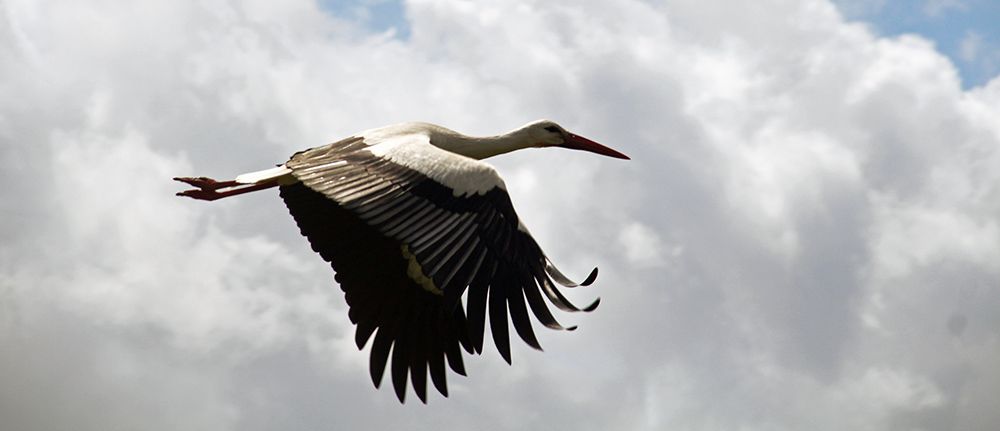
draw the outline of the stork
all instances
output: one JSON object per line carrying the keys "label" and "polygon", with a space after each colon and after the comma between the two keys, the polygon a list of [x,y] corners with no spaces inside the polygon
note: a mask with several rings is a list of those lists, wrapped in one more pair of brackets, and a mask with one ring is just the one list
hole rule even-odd
{"label": "stork", "polygon": [[528,308],[542,325],[557,330],[574,330],[558,324],[542,297],[565,312],[594,311],[600,298],[585,307],[574,306],[553,283],[569,288],[589,285],[596,279],[597,267],[580,283],[573,282],[554,266],[517,217],[504,183],[494,168],[481,159],[528,147],[559,147],[588,151],[625,160],[627,155],[570,132],[550,120],[539,120],[497,137],[470,137],[429,123],[405,123],[368,130],[334,143],[295,153],[287,162],[271,169],[240,175],[228,182],[202,177],[173,178],[196,187],[176,194],[207,201],[279,186],[281,198],[314,251],[331,264],[349,307],[349,319],[356,325],[355,342],[361,350],[371,338],[370,375],[377,389],[388,365],[397,399],[404,403],[408,377],[417,396],[426,404],[427,374],[441,395],[448,397],[445,363],[457,374],[466,375],[461,349],[470,354],[482,354],[487,312],[494,344],[506,363],[511,363],[508,316],[518,336],[531,347],[541,350],[531,325]]}

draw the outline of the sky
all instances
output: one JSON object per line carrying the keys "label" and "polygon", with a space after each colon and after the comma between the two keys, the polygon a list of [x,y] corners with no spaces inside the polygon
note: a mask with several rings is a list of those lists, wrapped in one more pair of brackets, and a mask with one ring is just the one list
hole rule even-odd
{"label": "sky", "polygon": [[895,36],[903,34],[915,34],[934,42],[939,51],[950,58],[958,69],[965,88],[982,85],[1000,73],[1000,29],[995,25],[1000,16],[1000,2],[993,0],[834,0],[846,18],[867,23],[878,35]]}
{"label": "sky", "polygon": [[[984,23],[997,6],[984,1],[924,1],[901,16],[901,1],[865,3],[842,0],[544,2],[538,1],[285,2],[8,0],[0,4],[0,239],[0,428],[7,430],[521,429],[750,430],[995,430],[1000,422],[1000,182],[1000,81],[996,64],[998,35]],[[596,265],[602,270],[594,285],[570,293],[580,304],[600,295],[603,305],[592,314],[556,316],[576,332],[537,331],[545,353],[514,342],[512,366],[491,348],[466,361],[469,377],[450,376],[451,397],[400,405],[391,391],[370,386],[366,352],[357,352],[343,299],[328,266],[309,249],[274,190],[209,203],[177,198],[173,176],[204,175],[223,178],[280,164],[292,153],[384,124],[421,119],[477,136],[504,132],[541,117],[630,155],[628,162],[558,149],[527,150],[489,160],[502,172],[519,214],[553,262],[578,279]]]}

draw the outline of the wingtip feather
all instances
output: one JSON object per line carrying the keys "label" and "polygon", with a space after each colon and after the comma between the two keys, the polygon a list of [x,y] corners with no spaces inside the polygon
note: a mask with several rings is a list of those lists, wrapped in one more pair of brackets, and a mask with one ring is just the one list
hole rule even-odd
{"label": "wingtip feather", "polygon": [[598,269],[599,268],[595,267],[585,280],[581,283],[580,282],[580,286],[588,286],[592,284],[596,279],[598,274]]}

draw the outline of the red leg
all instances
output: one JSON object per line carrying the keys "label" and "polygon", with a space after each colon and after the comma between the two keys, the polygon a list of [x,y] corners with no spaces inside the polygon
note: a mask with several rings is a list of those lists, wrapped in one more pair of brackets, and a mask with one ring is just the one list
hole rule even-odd
{"label": "red leg", "polygon": [[203,190],[216,190],[227,187],[232,187],[240,184],[232,180],[224,181],[219,181],[206,177],[174,177],[173,180],[183,182]]}
{"label": "red leg", "polygon": [[[279,185],[276,180],[257,184],[241,184],[234,181],[218,181],[204,177],[193,178],[189,177],[179,177],[174,179],[200,188],[179,192],[175,195],[189,197],[200,200],[212,201],[223,198],[274,187]],[[226,189],[228,190],[218,191],[221,189]]]}

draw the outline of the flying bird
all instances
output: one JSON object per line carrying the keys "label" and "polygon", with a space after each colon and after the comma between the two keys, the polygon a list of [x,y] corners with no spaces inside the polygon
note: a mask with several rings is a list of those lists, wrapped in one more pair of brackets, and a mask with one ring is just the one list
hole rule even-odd
{"label": "flying bird", "polygon": [[627,155],[572,133],[549,120],[539,120],[499,136],[471,137],[429,123],[405,123],[368,130],[334,143],[294,153],[287,162],[271,169],[239,175],[234,180],[218,181],[205,177],[173,178],[195,187],[176,195],[207,201],[275,187],[313,250],[331,265],[349,307],[349,319],[356,325],[355,340],[360,350],[371,340],[370,376],[378,388],[388,365],[397,398],[404,403],[408,377],[418,398],[426,404],[427,374],[435,388],[447,398],[446,365],[459,375],[466,375],[461,351],[482,354],[487,313],[495,346],[505,361],[511,363],[507,316],[521,339],[535,349],[541,350],[531,325],[528,308],[540,323],[555,330],[574,330],[558,324],[542,297],[565,312],[592,311],[599,303],[599,298],[585,308],[573,305],[553,283],[570,288],[592,284],[598,272],[596,267],[582,283],[573,282],[554,266],[518,218],[501,177],[492,166],[479,160],[520,149],[534,147],[557,147],[581,150],[627,160]]}

